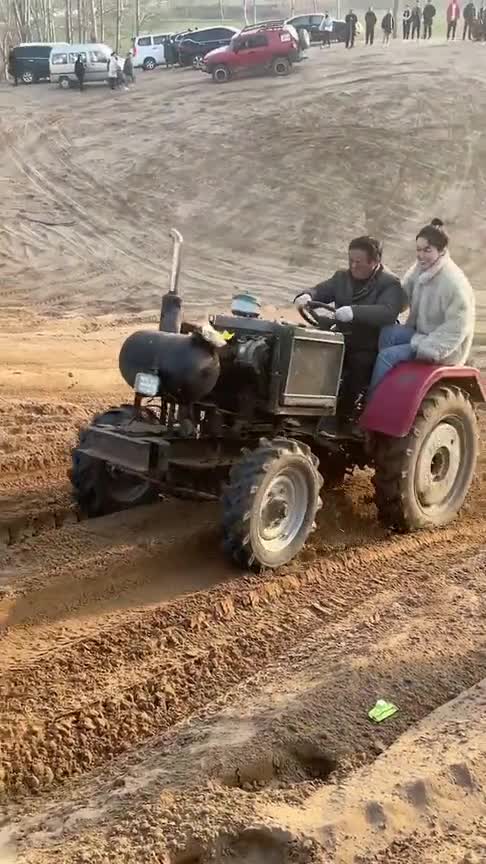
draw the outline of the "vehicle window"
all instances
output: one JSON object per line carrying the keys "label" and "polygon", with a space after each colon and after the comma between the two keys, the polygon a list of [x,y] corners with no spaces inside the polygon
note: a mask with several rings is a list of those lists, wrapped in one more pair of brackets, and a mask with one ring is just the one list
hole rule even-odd
{"label": "vehicle window", "polygon": [[24,46],[16,49],[16,54],[18,57],[33,58],[39,57],[41,52],[40,47],[36,46]]}
{"label": "vehicle window", "polygon": [[138,40],[137,44],[142,47],[146,46],[150,46],[152,43],[152,38],[151,36],[148,36],[144,37],[139,37]]}
{"label": "vehicle window", "polygon": [[321,23],[323,16],[321,15],[313,15],[311,16],[310,17],[310,24],[319,26]]}
{"label": "vehicle window", "polygon": [[166,35],[161,34],[163,35],[157,35],[153,37],[153,44],[156,45],[164,44],[167,37],[166,36]]}
{"label": "vehicle window", "polygon": [[227,39],[231,38],[232,33],[226,28],[215,28],[209,32],[207,36],[208,40],[213,39]]}
{"label": "vehicle window", "polygon": [[76,61],[79,55],[85,64],[87,60],[87,56],[85,52],[72,52],[69,55],[68,63],[74,64]]}
{"label": "vehicle window", "polygon": [[67,53],[57,53],[51,55],[51,61],[52,65],[65,65],[68,61],[68,57]]}
{"label": "vehicle window", "polygon": [[304,15],[302,16],[298,16],[290,21],[290,23],[297,27],[308,26],[310,25],[310,16],[306,16]]}
{"label": "vehicle window", "polygon": [[266,33],[258,33],[253,35],[248,38],[248,48],[258,48],[263,47],[268,45],[268,39]]}
{"label": "vehicle window", "polygon": [[94,51],[90,52],[90,62],[97,63],[106,63],[109,61],[109,57],[101,51]]}

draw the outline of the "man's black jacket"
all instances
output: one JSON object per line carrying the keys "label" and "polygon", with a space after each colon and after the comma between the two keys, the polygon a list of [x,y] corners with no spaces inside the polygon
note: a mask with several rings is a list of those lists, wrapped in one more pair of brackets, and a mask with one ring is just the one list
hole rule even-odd
{"label": "man's black jacket", "polygon": [[436,14],[436,10],[433,4],[429,3],[424,6],[423,12],[423,19],[425,23],[431,24]]}
{"label": "man's black jacket", "polygon": [[338,271],[330,278],[318,284],[309,292],[314,299],[324,303],[334,303],[336,308],[343,306],[351,306],[353,311],[353,320],[351,324],[337,326],[345,332],[346,345],[349,350],[362,351],[377,351],[379,334],[383,326],[395,324],[399,314],[406,307],[406,301],[400,280],[395,274],[380,266],[372,277],[365,282],[353,279],[348,269]]}

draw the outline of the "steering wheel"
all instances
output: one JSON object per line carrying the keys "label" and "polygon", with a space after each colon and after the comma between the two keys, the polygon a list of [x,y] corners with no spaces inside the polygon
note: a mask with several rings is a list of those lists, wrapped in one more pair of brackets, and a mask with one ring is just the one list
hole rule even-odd
{"label": "steering wheel", "polygon": [[[323,330],[329,330],[336,324],[335,315],[335,307],[318,301],[311,300],[303,307],[298,310],[304,320],[313,327]],[[328,313],[332,313],[332,318],[328,314],[324,315],[318,315],[318,309]]]}

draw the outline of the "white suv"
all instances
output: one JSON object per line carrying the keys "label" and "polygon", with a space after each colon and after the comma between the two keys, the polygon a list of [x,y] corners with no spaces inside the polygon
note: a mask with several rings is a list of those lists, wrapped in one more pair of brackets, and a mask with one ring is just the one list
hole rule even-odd
{"label": "white suv", "polygon": [[165,57],[164,44],[168,34],[152,34],[150,35],[137,36],[132,38],[133,65],[137,68],[142,68],[145,70],[153,70],[157,66],[165,63]]}

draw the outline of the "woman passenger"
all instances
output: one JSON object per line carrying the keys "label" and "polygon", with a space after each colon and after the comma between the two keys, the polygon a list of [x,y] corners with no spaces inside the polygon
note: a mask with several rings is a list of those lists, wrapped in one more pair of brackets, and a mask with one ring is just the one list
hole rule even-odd
{"label": "woman passenger", "polygon": [[405,275],[402,285],[409,302],[409,315],[405,325],[396,324],[382,329],[379,340],[379,352],[375,365],[370,386],[371,393],[390,370],[398,364],[412,360],[446,366],[465,365],[472,345],[475,323],[475,304],[473,290],[465,274],[451,259],[448,249],[449,240],[441,220],[435,219],[419,232],[416,238],[416,262]]}

